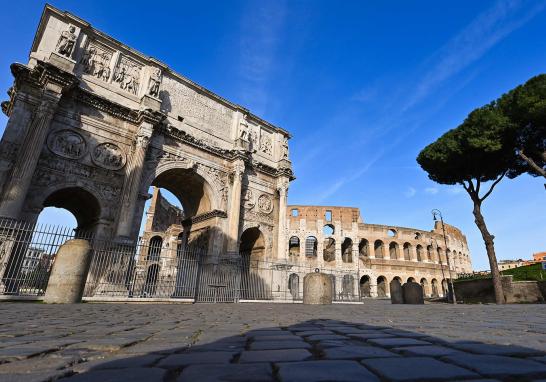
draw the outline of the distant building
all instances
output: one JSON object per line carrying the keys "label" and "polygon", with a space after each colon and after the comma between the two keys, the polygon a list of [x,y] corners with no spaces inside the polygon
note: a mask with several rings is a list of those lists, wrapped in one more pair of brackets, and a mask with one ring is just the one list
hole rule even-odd
{"label": "distant building", "polygon": [[46,257],[46,254],[44,250],[39,248],[32,248],[32,247],[28,249],[26,254],[24,258],[21,270],[24,273],[29,273],[35,270],[44,257]]}
{"label": "distant building", "polygon": [[519,267],[526,265],[526,260],[525,262],[522,258],[517,260],[503,260],[499,261],[498,266],[499,266],[499,270],[502,271]]}
{"label": "distant building", "polygon": [[533,262],[536,263],[541,262],[545,262],[546,260],[546,252],[539,252],[533,254]]}

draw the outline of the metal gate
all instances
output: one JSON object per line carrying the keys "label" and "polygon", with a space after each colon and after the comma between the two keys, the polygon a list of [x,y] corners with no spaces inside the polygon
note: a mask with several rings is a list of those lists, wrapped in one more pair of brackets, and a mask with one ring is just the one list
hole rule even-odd
{"label": "metal gate", "polygon": [[195,300],[197,302],[211,302],[213,303],[222,302],[226,303],[231,302],[238,302],[241,298],[241,283],[242,263],[240,259],[226,258],[220,258],[218,264],[206,263],[202,262],[199,264]]}

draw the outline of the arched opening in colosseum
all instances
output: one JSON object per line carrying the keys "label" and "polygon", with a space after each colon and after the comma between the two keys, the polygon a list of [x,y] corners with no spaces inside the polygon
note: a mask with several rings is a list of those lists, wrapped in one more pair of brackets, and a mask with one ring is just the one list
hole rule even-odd
{"label": "arched opening in colosseum", "polygon": [[417,240],[421,240],[422,234],[419,232],[415,232],[414,239]]}
{"label": "arched opening in colosseum", "polygon": [[379,298],[383,298],[387,297],[388,290],[387,289],[387,281],[386,277],[382,276],[379,276],[377,279],[377,295]]}
{"label": "arched opening in colosseum", "polygon": [[299,256],[300,252],[300,241],[298,237],[296,236],[292,236],[289,240],[289,255],[292,256]]}
{"label": "arched opening in colosseum", "polygon": [[423,248],[420,244],[416,246],[416,253],[417,261],[420,262],[423,260]]}
{"label": "arched opening in colosseum", "polygon": [[345,238],[342,244],[341,251],[342,249],[342,261],[345,263],[352,263],[353,261],[352,257],[353,243],[351,239],[349,238]]}
{"label": "arched opening in colosseum", "polygon": [[324,237],[326,237],[334,235],[335,231],[335,229],[334,225],[330,224],[327,224],[323,226],[323,233]]}
{"label": "arched opening in colosseum", "polygon": [[313,258],[313,259],[317,258],[318,242],[317,238],[313,236],[310,236],[306,238],[305,249],[305,253],[307,258]]}
{"label": "arched opening in colosseum", "polygon": [[143,287],[142,294],[143,297],[151,297],[156,294],[157,284],[159,276],[160,266],[156,263],[148,266],[147,269],[145,283]]}
{"label": "arched opening in colosseum", "polygon": [[368,240],[364,239],[361,239],[359,245],[359,256],[362,258],[368,258],[369,256],[369,244]]}
{"label": "arched opening in colosseum", "polygon": [[397,243],[395,242],[391,242],[389,245],[389,253],[390,259],[398,259],[399,257],[399,247]]}
{"label": "arched opening in colosseum", "polygon": [[323,259],[324,261],[329,262],[335,261],[335,247],[336,241],[332,238],[326,238],[324,241],[323,255]]}
{"label": "arched opening in colosseum", "polygon": [[407,280],[408,283],[411,283],[416,282],[414,277],[409,277]]}
{"label": "arched opening in colosseum", "polygon": [[146,260],[149,262],[157,262],[160,260],[161,252],[163,245],[163,239],[159,236],[155,236],[150,239],[148,246],[148,248]]}
{"label": "arched opening in colosseum", "polygon": [[388,236],[392,238],[396,237],[397,233],[397,231],[396,230],[391,228],[392,229],[388,229],[387,234]]}
{"label": "arched opening in colosseum", "polygon": [[361,297],[371,297],[371,284],[369,275],[365,275],[360,278],[360,293]]}
{"label": "arched opening in colosseum", "polygon": [[446,279],[443,279],[441,283],[442,289],[442,294],[444,297],[447,296],[448,292],[448,283]]}
{"label": "arched opening in colosseum", "polygon": [[300,288],[299,275],[295,273],[291,273],[289,277],[288,284],[288,288],[291,295],[294,300],[300,299],[299,298],[299,290]]}
{"label": "arched opening in colosseum", "polygon": [[411,260],[411,253],[412,247],[410,243],[406,242],[403,246],[404,260],[409,261]]}
{"label": "arched opening in colosseum", "polygon": [[352,299],[352,298],[354,294],[354,285],[355,283],[354,276],[350,274],[345,274],[342,279],[342,288],[341,295],[342,299]]}
{"label": "arched opening in colosseum", "polygon": [[427,260],[432,262],[433,260],[433,247],[432,245],[428,245],[427,248]]}
{"label": "arched opening in colosseum", "polygon": [[374,254],[375,258],[379,258],[380,259],[384,258],[384,245],[382,241],[380,240],[376,240],[374,243]]}
{"label": "arched opening in colosseum", "polygon": [[450,258],[448,259],[453,260],[449,257],[451,256],[451,252],[450,249],[447,249],[446,254],[446,265],[447,263],[447,259]]}
{"label": "arched opening in colosseum", "polygon": [[431,281],[432,290],[431,292],[431,296],[434,297],[439,297],[439,287],[437,279],[433,278]]}
{"label": "arched opening in colosseum", "polygon": [[335,275],[331,274],[328,275],[331,281],[332,287],[332,296],[336,296],[337,294],[337,290],[336,279]]}
{"label": "arched opening in colosseum", "polygon": [[430,294],[429,290],[428,282],[425,277],[420,280],[420,284],[422,288],[423,292],[423,296],[426,297]]}
{"label": "arched opening in colosseum", "polygon": [[437,248],[437,259],[440,264],[445,264],[444,257],[444,253],[442,248],[438,247]]}

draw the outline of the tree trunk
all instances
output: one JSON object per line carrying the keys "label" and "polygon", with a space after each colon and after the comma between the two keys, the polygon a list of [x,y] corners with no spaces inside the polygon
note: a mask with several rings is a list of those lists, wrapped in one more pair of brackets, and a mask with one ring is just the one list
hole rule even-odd
{"label": "tree trunk", "polygon": [[505,299],[504,294],[502,289],[501,278],[495,253],[493,236],[489,232],[486,226],[484,218],[481,212],[481,201],[473,199],[474,206],[473,213],[475,217],[475,222],[482,235],[485,244],[490,266],[495,296],[495,300],[497,304],[505,304]]}

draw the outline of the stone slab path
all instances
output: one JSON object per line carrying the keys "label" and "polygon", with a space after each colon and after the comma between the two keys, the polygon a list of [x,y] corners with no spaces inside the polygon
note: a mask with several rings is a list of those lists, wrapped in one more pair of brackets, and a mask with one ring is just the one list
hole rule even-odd
{"label": "stone slab path", "polygon": [[306,306],[299,304],[106,304],[50,305],[35,303],[0,303],[0,381],[209,381],[463,381],[546,381],[546,305],[465,305],[429,304],[422,306],[392,305],[386,301],[371,300],[357,305]]}

